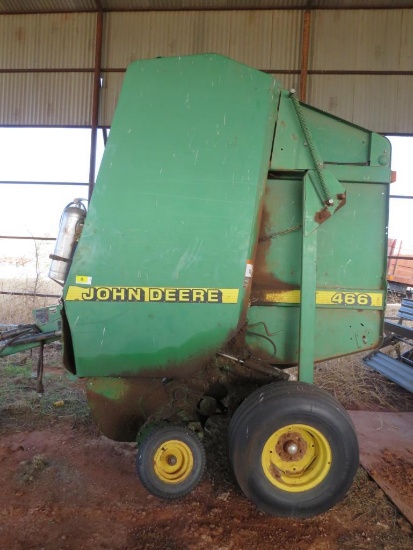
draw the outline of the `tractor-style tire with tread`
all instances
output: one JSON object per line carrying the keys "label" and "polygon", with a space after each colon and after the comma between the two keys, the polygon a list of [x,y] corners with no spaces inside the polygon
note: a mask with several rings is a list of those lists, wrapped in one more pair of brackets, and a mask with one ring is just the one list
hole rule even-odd
{"label": "tractor-style tire with tread", "polygon": [[353,424],[345,409],[329,394],[318,387],[299,382],[278,382],[260,388],[247,397],[234,413],[229,426],[229,459],[238,484],[246,496],[261,510],[267,513],[283,517],[307,518],[325,512],[342,499],[352,484],[359,462],[358,443]]}

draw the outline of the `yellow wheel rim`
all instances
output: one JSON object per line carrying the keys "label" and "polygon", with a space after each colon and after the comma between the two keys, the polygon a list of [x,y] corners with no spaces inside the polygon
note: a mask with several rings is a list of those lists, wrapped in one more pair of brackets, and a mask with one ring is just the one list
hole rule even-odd
{"label": "yellow wheel rim", "polygon": [[331,467],[332,459],[331,447],[322,433],[314,427],[302,424],[292,424],[279,429],[271,435],[264,445],[262,453],[262,465],[264,473],[270,482],[278,488],[288,492],[303,492],[312,489],[321,483],[326,477]]}
{"label": "yellow wheel rim", "polygon": [[175,484],[183,482],[191,473],[193,469],[193,455],[189,446],[185,443],[179,440],[168,440],[161,445],[156,451],[154,455],[154,470],[159,479],[166,483]]}

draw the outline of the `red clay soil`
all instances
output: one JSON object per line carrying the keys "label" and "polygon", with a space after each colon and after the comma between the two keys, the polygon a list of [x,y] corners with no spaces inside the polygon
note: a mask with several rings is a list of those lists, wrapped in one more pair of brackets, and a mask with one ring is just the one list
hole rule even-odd
{"label": "red clay soil", "polygon": [[412,530],[364,471],[360,470],[352,489],[344,501],[329,512],[309,520],[288,520],[266,516],[245,499],[236,486],[228,469],[225,454],[225,422],[221,419],[211,426],[206,442],[209,471],[195,491],[179,501],[166,502],[149,495],[140,484],[134,472],[135,445],[115,443],[99,435],[90,427],[75,428],[67,418],[53,421],[51,425],[14,433],[7,429],[0,436],[0,546],[1,550],[138,549],[177,550],[188,549],[229,550],[268,549],[311,550],[360,549],[407,550],[413,548]]}

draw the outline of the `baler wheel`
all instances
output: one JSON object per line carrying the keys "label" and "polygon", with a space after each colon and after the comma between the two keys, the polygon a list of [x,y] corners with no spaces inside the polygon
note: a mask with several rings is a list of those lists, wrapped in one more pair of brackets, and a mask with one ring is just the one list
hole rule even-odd
{"label": "baler wheel", "polygon": [[139,445],[137,457],[137,473],[142,483],[151,494],[164,499],[173,499],[181,497],[193,490],[200,481],[204,472],[206,460],[205,453],[201,440],[192,430],[183,426],[169,425],[163,425],[150,431]]}
{"label": "baler wheel", "polygon": [[358,444],[352,421],[344,409],[331,395],[317,387],[298,382],[279,382],[261,388],[249,395],[236,411],[229,426],[229,458],[237,481],[244,493],[258,508],[267,513],[285,517],[310,517],[328,510],[342,499],[351,485],[359,463]]}

